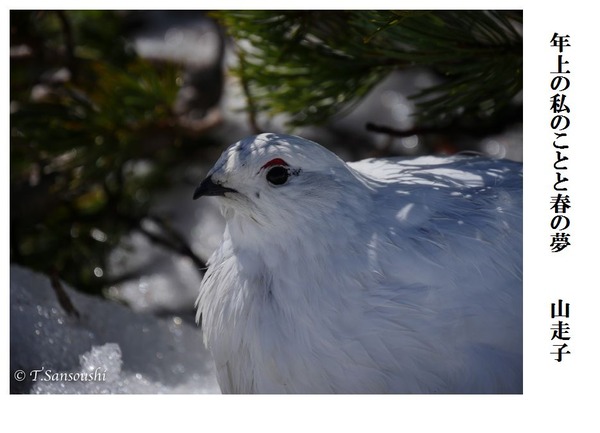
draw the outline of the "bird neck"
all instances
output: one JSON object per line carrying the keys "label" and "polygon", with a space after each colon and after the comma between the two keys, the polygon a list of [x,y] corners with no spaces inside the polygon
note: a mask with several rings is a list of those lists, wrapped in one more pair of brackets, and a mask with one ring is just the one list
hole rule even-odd
{"label": "bird neck", "polygon": [[[363,239],[368,232],[365,228],[368,205],[356,210],[350,206],[344,211],[315,223],[306,220],[290,221],[294,228],[274,232],[245,219],[228,221],[226,230],[231,242],[231,246],[239,264],[239,271],[243,280],[264,282],[264,286],[249,289],[263,293],[250,293],[261,297],[268,295],[277,304],[291,315],[300,314],[303,310],[307,315],[316,305],[329,304],[333,308],[346,302],[351,293],[358,291],[372,275],[367,268],[369,258],[364,247],[369,239]],[[333,290],[332,280],[345,290]]]}

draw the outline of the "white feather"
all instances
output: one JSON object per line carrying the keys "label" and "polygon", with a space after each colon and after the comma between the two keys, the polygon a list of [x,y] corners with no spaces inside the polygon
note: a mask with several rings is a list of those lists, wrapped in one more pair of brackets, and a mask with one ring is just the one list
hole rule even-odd
{"label": "white feather", "polygon": [[[213,355],[222,392],[232,393],[522,393],[522,171],[519,163],[473,157],[425,157],[414,159],[373,159],[347,164],[318,144],[293,136],[264,134],[239,141],[226,150],[208,175],[214,182],[237,191],[220,197],[226,226],[222,244],[210,259],[197,304],[206,343]],[[282,158],[294,173],[283,186],[270,185],[261,166],[275,158]]]}

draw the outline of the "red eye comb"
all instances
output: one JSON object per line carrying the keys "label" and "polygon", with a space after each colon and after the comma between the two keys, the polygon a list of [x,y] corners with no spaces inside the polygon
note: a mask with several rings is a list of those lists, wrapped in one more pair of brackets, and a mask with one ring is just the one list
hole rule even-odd
{"label": "red eye comb", "polygon": [[271,160],[265,164],[261,167],[261,170],[269,167],[276,166],[286,166],[287,168],[288,164],[282,159],[280,158],[276,158],[272,160]]}

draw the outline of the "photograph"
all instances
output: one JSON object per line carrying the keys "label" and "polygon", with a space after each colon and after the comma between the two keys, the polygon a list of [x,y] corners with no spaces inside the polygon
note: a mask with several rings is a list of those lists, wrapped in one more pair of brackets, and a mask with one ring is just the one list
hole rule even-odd
{"label": "photograph", "polygon": [[[581,172],[594,159],[581,157],[582,124],[591,117],[584,107],[581,36],[571,23],[561,26],[557,10],[533,18],[535,10],[516,3],[492,8],[467,2],[442,8],[340,9],[185,9],[18,9],[7,9],[9,24],[9,148],[7,298],[9,375],[6,392],[15,404],[36,407],[56,395],[68,395],[73,408],[119,407],[148,398],[163,428],[170,428],[166,406],[199,407],[185,415],[223,419],[238,411],[241,429],[247,412],[260,419],[266,404],[293,413],[320,413],[354,427],[370,428],[370,420],[352,422],[362,412],[387,412],[378,422],[406,411],[408,417],[444,406],[420,431],[439,431],[444,416],[457,430],[467,406],[486,419],[494,408],[532,419],[552,380],[567,382],[565,396],[582,386],[573,373],[593,358],[588,326],[592,304],[561,282],[587,271],[592,259],[582,249],[593,242],[584,232],[598,205],[585,202]],[[243,394],[236,403],[218,394]],[[507,418],[492,429],[516,425]]]}
{"label": "photograph", "polygon": [[522,11],[256,11],[11,11],[11,369],[25,371],[23,380],[13,377],[12,392],[55,393],[522,393]]}

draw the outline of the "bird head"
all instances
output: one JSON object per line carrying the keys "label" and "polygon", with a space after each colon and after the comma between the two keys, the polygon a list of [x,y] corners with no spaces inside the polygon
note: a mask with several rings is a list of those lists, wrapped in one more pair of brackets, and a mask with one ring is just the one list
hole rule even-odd
{"label": "bird head", "polygon": [[362,186],[355,172],[333,153],[318,144],[300,137],[270,133],[266,133],[245,138],[226,149],[194,193],[194,199],[204,196],[215,196],[219,198],[223,215],[227,220],[238,219],[255,225],[268,227],[272,229],[279,227],[284,228],[290,224],[310,224],[310,221],[319,221],[332,219],[332,210],[346,207],[351,208],[359,198],[352,198],[350,192]]}

